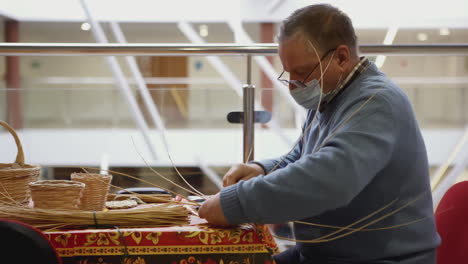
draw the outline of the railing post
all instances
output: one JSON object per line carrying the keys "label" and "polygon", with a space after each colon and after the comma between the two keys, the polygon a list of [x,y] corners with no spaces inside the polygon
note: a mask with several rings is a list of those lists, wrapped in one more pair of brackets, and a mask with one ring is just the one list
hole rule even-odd
{"label": "railing post", "polygon": [[244,140],[243,145],[244,149],[243,154],[243,163],[248,162],[254,159],[254,114],[255,92],[255,86],[251,82],[251,70],[252,60],[251,55],[247,55],[247,83],[243,87],[243,109],[244,113],[243,126]]}

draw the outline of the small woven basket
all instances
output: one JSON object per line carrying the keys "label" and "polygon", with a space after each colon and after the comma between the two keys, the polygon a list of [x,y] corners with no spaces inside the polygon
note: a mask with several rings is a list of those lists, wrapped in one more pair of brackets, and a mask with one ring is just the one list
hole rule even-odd
{"label": "small woven basket", "polygon": [[85,185],[84,183],[80,182],[65,180],[42,180],[40,181],[33,182],[29,184],[31,192],[31,197],[35,208],[52,209],[63,209],[76,210],[80,209],[80,202]]}
{"label": "small woven basket", "polygon": [[18,150],[15,163],[0,163],[0,205],[3,204],[25,206],[29,204],[31,198],[30,194],[29,183],[35,181],[39,178],[41,167],[35,165],[25,164],[23,148],[18,136],[14,129],[5,122],[0,120],[0,125],[2,126],[13,135]]}
{"label": "small woven basket", "polygon": [[104,210],[107,197],[109,193],[112,175],[108,174],[104,175],[95,173],[71,173],[71,180],[81,182],[85,184],[85,186],[81,200],[81,204],[80,209],[88,211],[100,211]]}

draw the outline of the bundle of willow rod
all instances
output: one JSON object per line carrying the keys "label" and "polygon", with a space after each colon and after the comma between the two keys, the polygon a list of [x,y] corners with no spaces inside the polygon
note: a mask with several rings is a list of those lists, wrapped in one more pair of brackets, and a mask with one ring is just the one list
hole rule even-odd
{"label": "bundle of willow rod", "polygon": [[94,211],[66,210],[59,210],[32,208],[15,206],[0,206],[0,218],[10,219],[24,222],[41,229],[80,228],[113,226],[124,227],[158,227],[180,225],[185,225],[189,223],[190,212],[185,206],[174,203],[163,203],[145,207],[122,210]]}

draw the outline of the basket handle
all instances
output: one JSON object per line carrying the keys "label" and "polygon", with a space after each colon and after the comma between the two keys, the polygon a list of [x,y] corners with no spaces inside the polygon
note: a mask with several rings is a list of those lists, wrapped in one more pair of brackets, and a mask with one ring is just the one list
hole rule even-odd
{"label": "basket handle", "polygon": [[0,121],[0,125],[2,126],[12,134],[14,138],[18,150],[15,163],[19,164],[22,168],[24,165],[24,154],[23,150],[22,145],[17,134],[13,128],[7,123],[1,120]]}

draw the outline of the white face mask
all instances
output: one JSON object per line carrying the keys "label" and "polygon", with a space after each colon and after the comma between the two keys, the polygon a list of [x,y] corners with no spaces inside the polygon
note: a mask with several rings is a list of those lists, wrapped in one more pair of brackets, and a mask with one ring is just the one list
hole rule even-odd
{"label": "white face mask", "polygon": [[[298,86],[294,89],[290,91],[291,95],[297,103],[306,109],[310,109],[314,110],[318,107],[321,96],[322,90],[319,82],[317,79],[313,79],[306,84],[306,86],[301,85],[302,87]],[[322,99],[329,94],[331,92],[322,95]]]}
{"label": "white face mask", "polygon": [[[290,94],[297,103],[306,109],[317,110],[320,100],[324,98],[329,95],[331,91],[325,94],[323,94],[319,80],[314,79],[304,84],[301,82],[292,80],[289,82],[293,83],[297,88],[290,90]],[[334,51],[330,60],[330,61],[323,72],[323,76],[329,68],[334,55]]]}

